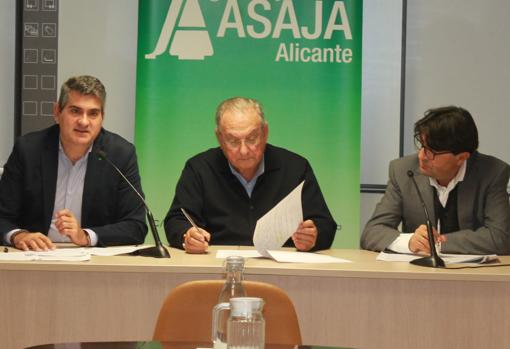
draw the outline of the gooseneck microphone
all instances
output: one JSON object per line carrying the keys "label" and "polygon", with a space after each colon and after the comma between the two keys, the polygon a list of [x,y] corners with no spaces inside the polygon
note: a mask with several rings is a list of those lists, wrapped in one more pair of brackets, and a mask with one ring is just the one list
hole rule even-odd
{"label": "gooseneck microphone", "polygon": [[170,258],[170,255],[168,251],[161,242],[155,221],[153,215],[148,206],[144,198],[118,167],[107,157],[106,153],[102,150],[97,150],[96,152],[99,158],[99,159],[103,159],[109,163],[117,172],[131,188],[138,196],[144,205],[146,212],[147,219],[155,242],[155,246],[142,249],[139,249],[131,254],[148,257],[165,258]]}
{"label": "gooseneck microphone", "polygon": [[427,230],[431,254],[430,256],[416,259],[409,263],[421,266],[438,268],[441,267],[445,267],[444,261],[438,256],[435,245],[435,241],[433,235],[432,225],[430,219],[427,208],[424,201],[416,181],[412,170],[408,170],[407,174],[412,181],[415,187],[425,214]]}

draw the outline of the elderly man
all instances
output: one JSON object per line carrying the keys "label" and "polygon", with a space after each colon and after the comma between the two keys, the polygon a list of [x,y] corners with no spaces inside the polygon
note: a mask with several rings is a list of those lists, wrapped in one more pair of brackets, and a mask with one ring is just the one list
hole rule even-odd
{"label": "elderly man", "polygon": [[[493,157],[477,152],[478,142],[478,132],[473,119],[469,112],[459,107],[444,107],[429,110],[422,119],[416,122],[414,131],[418,154],[391,161],[389,169],[389,180],[385,194],[365,228],[361,237],[361,246],[365,249],[380,251],[386,249],[404,253],[430,254],[430,243],[428,239],[424,213],[417,192],[407,171],[412,171],[430,214],[435,237],[441,244],[441,252],[469,254],[510,254],[510,211],[507,185],[509,180],[510,168],[506,163]],[[402,233],[396,230],[402,221]]]}
{"label": "elderly man", "polygon": [[[286,246],[295,246],[298,250],[305,251],[325,249],[331,246],[336,230],[336,224],[330,213],[309,163],[306,159],[290,151],[267,144],[268,128],[261,105],[253,99],[237,97],[226,100],[219,105],[216,114],[216,134],[220,147],[211,149],[199,154],[188,160],[177,185],[173,202],[165,220],[165,229],[168,240],[172,246],[183,248],[190,253],[200,253],[206,251],[209,244],[222,245],[252,245],[253,233],[257,220],[288,194],[300,183],[304,180],[302,199],[304,221],[298,227]],[[193,217],[199,227],[199,231],[191,226],[181,212],[181,208],[186,209]]]}
{"label": "elderly man", "polygon": [[18,139],[6,164],[0,183],[0,234],[4,244],[25,250],[45,250],[55,248],[54,242],[71,242],[80,246],[101,246],[143,243],[147,230],[144,207],[140,200],[107,161],[101,161],[95,151],[101,150],[107,154],[141,192],[140,180],[135,150],[132,144],[115,134],[102,129],[106,93],[105,88],[98,79],[90,76],[79,76],[68,79],[62,86],[58,102],[54,106],[55,125],[43,130],[26,135]]}

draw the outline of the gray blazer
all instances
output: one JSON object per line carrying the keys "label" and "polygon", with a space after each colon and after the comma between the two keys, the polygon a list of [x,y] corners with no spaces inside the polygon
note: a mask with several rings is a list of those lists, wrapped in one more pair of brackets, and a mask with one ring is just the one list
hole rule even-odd
{"label": "gray blazer", "polygon": [[[466,173],[463,181],[458,183],[458,215],[460,231],[449,233],[447,242],[442,244],[442,251],[449,253],[478,254],[510,254],[510,208],[507,188],[510,172],[510,168],[508,164],[494,157],[474,152],[467,161]],[[418,226],[425,223],[425,216],[415,188],[407,174],[408,170],[412,170],[428,210],[433,226],[436,220],[434,210],[433,188],[429,182],[429,178],[420,173],[418,158],[416,154],[391,161],[389,168],[389,179],[385,194],[378,204],[372,217],[365,226],[360,242],[363,249],[382,251],[396,239],[400,233],[397,229],[402,222],[402,233],[413,233]]]}

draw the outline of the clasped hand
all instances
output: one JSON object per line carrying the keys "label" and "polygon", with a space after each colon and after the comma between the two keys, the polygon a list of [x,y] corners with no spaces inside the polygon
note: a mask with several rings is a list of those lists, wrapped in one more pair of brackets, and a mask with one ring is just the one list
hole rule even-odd
{"label": "clasped hand", "polygon": [[[89,240],[87,235],[83,230],[73,213],[69,209],[64,209],[57,212],[55,216],[55,225],[59,233],[65,236],[68,236],[73,243],[80,246],[85,246],[89,245]],[[15,235],[13,242],[14,247],[23,250],[45,251],[55,249],[55,246],[51,240],[45,235],[39,232],[33,232],[23,231]]]}
{"label": "clasped hand", "polygon": [[[430,255],[431,251],[430,250],[430,246],[429,242],[427,229],[426,225],[420,225],[415,231],[409,241],[409,248],[412,253],[423,255]],[[440,235],[434,227],[433,232],[434,239],[436,243],[441,242],[446,242],[447,238],[446,235]]]}

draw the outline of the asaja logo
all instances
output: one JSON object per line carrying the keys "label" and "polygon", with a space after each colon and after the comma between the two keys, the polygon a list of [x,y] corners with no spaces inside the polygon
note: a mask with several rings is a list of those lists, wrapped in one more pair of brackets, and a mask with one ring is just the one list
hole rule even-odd
{"label": "asaja logo", "polygon": [[[214,52],[205,24],[201,9],[197,0],[187,0],[183,6],[183,0],[173,0],[170,5],[164,24],[155,48],[153,52],[145,55],[145,59],[153,59],[165,52],[171,40],[169,51],[170,55],[176,56],[181,60],[204,60],[206,56],[211,56]],[[178,17],[182,7],[182,14]],[[176,24],[178,19],[178,25],[176,29]]]}
{"label": "asaja logo", "polygon": [[[248,0],[240,2],[240,0],[210,1],[215,4],[225,4],[215,38],[223,39],[227,32],[240,39],[258,40],[267,38],[280,41],[274,56],[275,62],[304,63],[352,63],[354,53],[351,47],[353,37],[345,1],[336,0],[325,6],[322,0],[280,0],[271,2],[267,0]],[[145,59],[154,59],[166,51],[168,46],[170,55],[176,56],[181,60],[204,60],[206,56],[212,56],[214,52],[198,0],[172,0],[154,52],[145,55]],[[307,21],[297,15],[295,6],[310,11],[312,20]]]}

